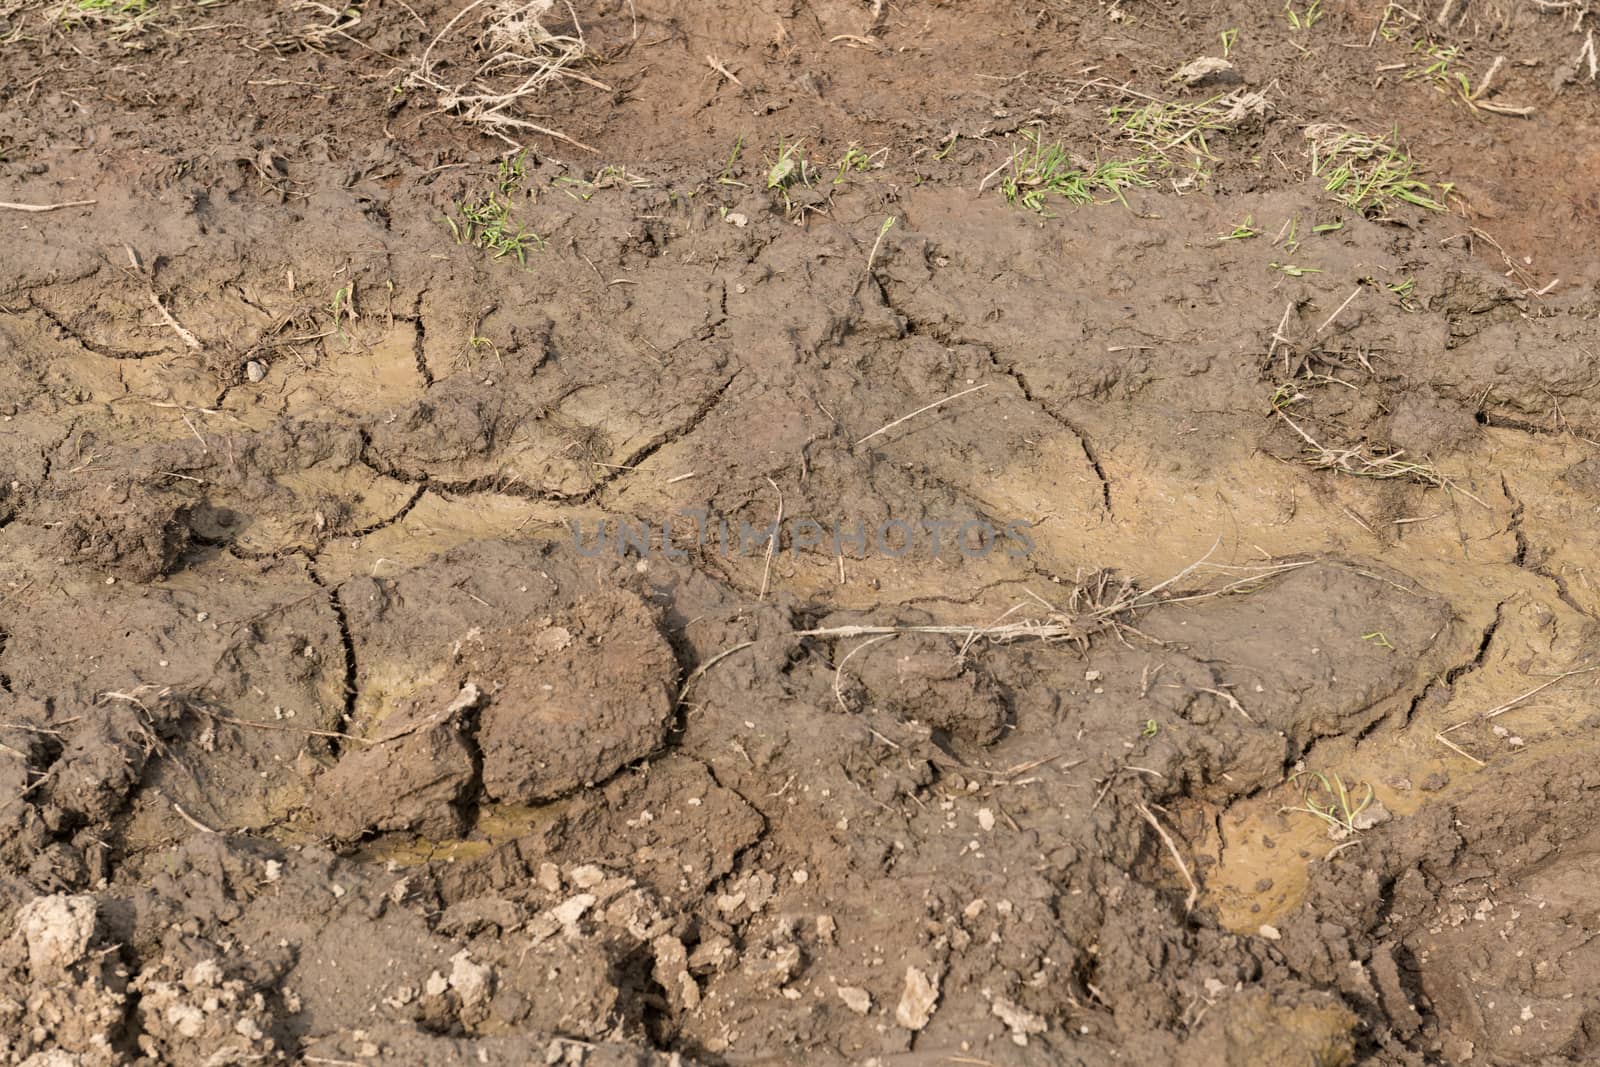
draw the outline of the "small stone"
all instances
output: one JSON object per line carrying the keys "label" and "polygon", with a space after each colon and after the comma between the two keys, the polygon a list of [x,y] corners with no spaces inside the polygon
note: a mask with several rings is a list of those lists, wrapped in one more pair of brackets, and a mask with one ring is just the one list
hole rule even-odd
{"label": "small stone", "polygon": [[1367,830],[1391,818],[1391,814],[1378,800],[1373,800],[1368,805],[1351,817],[1350,824],[1357,831]]}
{"label": "small stone", "polygon": [[552,915],[564,928],[573,929],[578,921],[595,903],[597,899],[593,894],[584,893],[573,896],[551,910]]}
{"label": "small stone", "polygon": [[452,969],[448,980],[450,987],[456,991],[464,1006],[471,1006],[486,1000],[490,993],[493,972],[489,966],[471,962],[469,950],[463,950],[451,958]]}
{"label": "small stone", "polygon": [[536,875],[539,886],[549,892],[559,892],[562,886],[559,868],[554,864],[547,861],[540,864]]}
{"label": "small stone", "polygon": [[1025,1009],[1004,997],[996,997],[991,1006],[992,1013],[1010,1028],[1012,1042],[1020,1047],[1027,1047],[1030,1034],[1043,1034],[1049,1027],[1044,1017]]}
{"label": "small stone", "polygon": [[600,884],[606,878],[603,870],[597,866],[589,864],[573,868],[569,873],[569,878],[578,889],[590,889]]}
{"label": "small stone", "polygon": [[1281,939],[1281,932],[1274,926],[1267,924],[1262,924],[1259,928],[1258,932],[1261,937],[1269,940],[1276,941]]}
{"label": "small stone", "polygon": [[859,987],[841,986],[837,988],[837,994],[849,1010],[858,1015],[867,1015],[872,1008],[872,999],[868,991]]}
{"label": "small stone", "polygon": [[267,365],[257,360],[251,360],[246,363],[246,375],[249,381],[253,383],[260,383],[266,377],[267,371]]}
{"label": "small stone", "polygon": [[939,994],[937,982],[925,972],[915,967],[907,967],[903,991],[895,1013],[897,1023],[908,1030],[921,1031],[931,1019]]}
{"label": "small stone", "polygon": [[995,817],[992,811],[987,808],[981,808],[977,813],[977,820],[980,827],[983,831],[988,832],[993,830],[995,823]]}
{"label": "small stone", "polygon": [[1186,87],[1195,87],[1210,84],[1239,84],[1242,79],[1230,61],[1217,57],[1206,56],[1195,59],[1181,67],[1173,76],[1171,80],[1182,83]]}

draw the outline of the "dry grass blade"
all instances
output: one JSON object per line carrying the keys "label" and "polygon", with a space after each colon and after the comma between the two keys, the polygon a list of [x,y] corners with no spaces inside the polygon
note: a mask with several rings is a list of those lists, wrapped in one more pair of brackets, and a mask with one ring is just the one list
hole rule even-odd
{"label": "dry grass blade", "polygon": [[1330,448],[1322,445],[1277,407],[1273,411],[1306,445],[1306,460],[1314,469],[1334,471],[1354,476],[1379,480],[1407,480],[1460,493],[1482,505],[1482,501],[1445,476],[1433,465],[1404,458],[1403,451],[1378,452],[1364,445],[1345,448]]}
{"label": "dry grass blade", "polygon": [[[429,43],[406,79],[406,85],[434,92],[440,110],[456,114],[485,133],[520,148],[525,134],[541,134],[592,152],[591,147],[558,130],[531,120],[521,109],[557,83],[574,81],[609,91],[610,87],[577,69],[590,54],[575,12],[567,5],[573,28],[571,33],[553,33],[549,28],[555,1],[474,0],[459,11]],[[487,56],[480,60],[462,59],[463,75],[446,75],[444,68],[456,66],[441,58],[441,46],[469,36],[462,29],[472,21],[467,16],[476,15],[477,29],[465,54]]]}
{"label": "dry grass blade", "polygon": [[[989,625],[884,625],[858,624],[796,631],[796,636],[828,638],[876,637],[909,634],[941,635],[964,638],[963,653],[978,639],[1000,644],[1027,640],[1073,644],[1083,651],[1094,636],[1110,633],[1120,636],[1125,632],[1137,633],[1126,620],[1137,610],[1164,604],[1177,604],[1249,592],[1265,580],[1315,562],[1308,560],[1243,568],[1209,563],[1221,539],[1206,554],[1167,580],[1140,591],[1131,579],[1119,579],[1111,571],[1100,571],[1075,585],[1064,604],[1055,604],[1030,591],[1028,595],[1046,610],[1041,615],[1005,622],[1024,605],[1018,604]],[[1211,589],[1188,593],[1161,594],[1202,569],[1231,572],[1243,569],[1250,572]]]}
{"label": "dry grass blade", "polygon": [[1199,895],[1199,888],[1173,839],[1145,804],[1141,803],[1134,806],[1142,818],[1155,830],[1179,869],[1189,889],[1185,904],[1186,913],[1191,911]]}
{"label": "dry grass blade", "polygon": [[940,407],[957,399],[988,388],[988,384],[984,383],[964,390],[923,406],[887,424],[859,439],[855,443],[856,447],[923,413]]}
{"label": "dry grass blade", "polygon": [[1437,732],[1434,739],[1480,767],[1487,765],[1484,760],[1478,758],[1448,739],[1446,735],[1478,721],[1489,721],[1521,705],[1526,701],[1569,678],[1600,671],[1600,663],[1567,671],[1555,676],[1514,698],[1472,719],[1464,720]]}

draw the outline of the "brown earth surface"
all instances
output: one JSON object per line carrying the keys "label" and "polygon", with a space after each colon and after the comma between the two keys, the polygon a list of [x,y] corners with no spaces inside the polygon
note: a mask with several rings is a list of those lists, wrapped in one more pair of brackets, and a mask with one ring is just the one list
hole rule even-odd
{"label": "brown earth surface", "polygon": [[0,1061],[13,1064],[963,1064],[1579,1064],[1600,1056],[1600,257],[1600,14],[1577,2],[1459,0],[1416,11],[1380,0],[1172,3],[1149,0],[367,0],[348,5],[232,0],[0,0]]}

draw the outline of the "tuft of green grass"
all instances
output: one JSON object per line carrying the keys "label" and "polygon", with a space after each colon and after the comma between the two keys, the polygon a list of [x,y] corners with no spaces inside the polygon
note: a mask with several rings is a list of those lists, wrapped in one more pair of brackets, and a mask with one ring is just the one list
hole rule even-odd
{"label": "tuft of green grass", "polygon": [[1052,214],[1047,205],[1053,195],[1078,206],[1095,202],[1099,194],[1106,194],[1126,204],[1121,190],[1128,187],[1148,187],[1154,184],[1149,174],[1156,161],[1143,157],[1126,160],[1112,160],[1083,165],[1075,163],[1061,141],[1045,145],[1037,130],[1021,132],[1024,143],[1009,160],[1009,171],[998,185],[1007,201],[1048,217]]}
{"label": "tuft of green grass", "polygon": [[834,185],[842,184],[851,172],[864,172],[881,167],[888,151],[886,147],[870,153],[858,145],[852,143],[836,165],[837,169],[833,181]]}
{"label": "tuft of green grass", "polygon": [[802,141],[791,142],[780,138],[775,152],[766,157],[767,168],[765,182],[767,190],[785,190],[796,184],[809,184],[809,165],[804,154]]}
{"label": "tuft of green grass", "polygon": [[786,215],[793,221],[800,221],[808,211],[817,210],[808,198],[801,197],[799,203],[791,193],[801,186],[811,188],[818,177],[818,169],[806,157],[802,141],[790,141],[781,137],[775,149],[764,155],[765,173],[764,180],[765,188],[782,199]]}
{"label": "tuft of green grass", "polygon": [[732,177],[733,171],[742,154],[744,145],[744,138],[741,134],[736,140],[721,174],[718,179],[718,184],[734,186],[745,187],[745,183],[736,180]]}
{"label": "tuft of green grass", "polygon": [[1398,650],[1387,637],[1383,631],[1379,630],[1361,635],[1363,641],[1371,642],[1382,648],[1392,652]]}
{"label": "tuft of green grass", "polygon": [[[1368,783],[1360,783],[1354,788],[1347,785],[1339,774],[1326,775],[1320,772],[1294,775],[1295,784],[1301,788],[1302,804],[1279,809],[1284,812],[1298,812],[1312,815],[1326,823],[1341,836],[1355,835],[1368,826],[1358,818],[1375,800],[1374,788]],[[1306,779],[1308,784],[1301,785],[1300,778]]]}
{"label": "tuft of green grass", "polygon": [[1221,31],[1219,35],[1223,58],[1229,58],[1238,40],[1239,31],[1236,27]]}
{"label": "tuft of green grass", "polygon": [[479,201],[455,203],[458,219],[447,216],[445,220],[458,244],[467,244],[488,252],[496,259],[514,256],[521,265],[526,266],[528,250],[539,251],[546,247],[543,238],[515,223],[512,219],[510,197],[519,190],[526,176],[526,152],[520,152],[500,162],[495,190]]}
{"label": "tuft of green grass", "polygon": [[331,316],[335,331],[342,340],[349,341],[344,329],[345,324],[353,322],[360,317],[356,307],[356,284],[352,279],[350,283],[336,290],[327,308]]}
{"label": "tuft of green grass", "polygon": [[1462,47],[1435,44],[1424,40],[1418,40],[1413,45],[1413,53],[1421,57],[1418,63],[1405,71],[1402,80],[1421,80],[1429,82],[1442,92],[1458,96],[1463,102],[1472,103],[1473,89],[1467,73],[1451,69],[1463,55]]}
{"label": "tuft of green grass", "polygon": [[1423,17],[1393,1],[1389,0],[1374,32],[1374,39],[1379,36],[1390,42],[1396,41],[1406,32],[1423,21]]}
{"label": "tuft of green grass", "polygon": [[1384,283],[1384,288],[1395,296],[1401,307],[1408,312],[1413,312],[1421,310],[1421,306],[1415,298],[1416,281],[1414,277],[1407,277],[1398,282]]}
{"label": "tuft of green grass", "polygon": [[129,35],[139,30],[154,10],[154,0],[69,0],[60,7],[58,17],[62,27],[72,29],[91,24],[104,29],[109,35],[117,37]]}
{"label": "tuft of green grass", "polygon": [[1419,168],[1411,156],[1399,147],[1397,130],[1384,137],[1373,137],[1329,124],[1318,124],[1305,129],[1311,157],[1311,175],[1322,180],[1325,189],[1351,210],[1364,211],[1370,208],[1385,212],[1402,203],[1432,211],[1444,211],[1444,206],[1437,197],[1447,195],[1451,187],[1448,183],[1431,184],[1416,177]]}
{"label": "tuft of green grass", "polygon": [[1197,101],[1163,100],[1145,97],[1139,102],[1112,106],[1105,111],[1109,124],[1119,136],[1137,146],[1142,156],[1165,175],[1180,165],[1188,168],[1190,175],[1173,183],[1180,192],[1184,186],[1210,180],[1210,164],[1217,162],[1207,141],[1212,135],[1230,132],[1265,110],[1266,99],[1259,94],[1236,90]]}
{"label": "tuft of green grass", "polygon": [[1293,30],[1300,32],[1308,31],[1323,18],[1322,0],[1312,0],[1301,9],[1297,11],[1294,5],[1294,0],[1286,0],[1283,10],[1287,21]]}
{"label": "tuft of green grass", "polygon": [[611,188],[639,189],[651,187],[651,182],[630,172],[620,165],[608,165],[597,170],[592,178],[588,179],[567,175],[557,176],[551,183],[577,201],[587,202],[600,190]]}
{"label": "tuft of green grass", "polygon": [[1217,240],[1222,241],[1251,239],[1259,236],[1260,232],[1254,225],[1252,216],[1247,215],[1244,221],[1234,227],[1230,233],[1218,235]]}
{"label": "tuft of green grass", "polygon": [[1206,142],[1206,133],[1230,129],[1233,124],[1226,109],[1218,106],[1219,95],[1201,102],[1153,101],[1137,106],[1125,105],[1108,108],[1108,120],[1124,135],[1150,152],[1165,157],[1175,149],[1188,151],[1195,167],[1200,159],[1214,159]]}

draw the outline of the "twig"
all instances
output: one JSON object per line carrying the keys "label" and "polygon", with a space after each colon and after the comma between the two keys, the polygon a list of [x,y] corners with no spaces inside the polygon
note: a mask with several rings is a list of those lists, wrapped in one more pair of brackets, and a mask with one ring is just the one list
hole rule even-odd
{"label": "twig", "polygon": [[872,274],[876,256],[885,237],[897,220],[897,216],[889,216],[881,226],[879,230],[875,241],[870,251],[866,266],[862,276],[863,280]]}
{"label": "twig", "polygon": [[856,646],[841,659],[836,667],[833,689],[836,700],[842,711],[849,715],[850,710],[845,701],[842,692],[843,670],[848,661],[855,655],[868,647],[888,640],[897,635],[891,634],[884,634],[869,639]]}
{"label": "twig", "polygon": [[[369,739],[335,731],[330,731],[243,719],[225,715],[198,704],[189,704],[188,707],[216,721],[235,726],[270,731],[289,732],[313,736],[335,738],[365,745],[379,743]],[[121,694],[108,693],[107,696],[121,696]]]}
{"label": "twig", "polygon": [[1467,726],[1476,721],[1488,721],[1516,708],[1524,702],[1568,678],[1600,670],[1600,664],[1593,664],[1586,667],[1572,670],[1559,674],[1536,687],[1472,719],[1463,720],[1436,733],[1435,739],[1449,748],[1480,766],[1487,766],[1486,762],[1472,755],[1448,739],[1445,735]]}
{"label": "twig", "polygon": [[679,706],[684,702],[693,684],[715,665],[724,659],[738,652],[755,644],[753,640],[740,643],[717,654],[694,669],[685,680],[679,691],[676,702]]}
{"label": "twig", "polygon": [[1172,856],[1190,890],[1185,903],[1186,914],[1191,910],[1199,894],[1199,888],[1173,840],[1144,803],[1135,804],[1136,810],[1155,830]]}
{"label": "twig", "polygon": [[1197,691],[1207,693],[1219,697],[1227,703],[1235,710],[1248,722],[1254,723],[1253,719],[1247,712],[1239,701],[1232,694],[1220,689],[1199,687]]}
{"label": "twig", "polygon": [[771,485],[778,497],[777,509],[771,536],[769,540],[764,564],[762,580],[757,601],[763,601],[769,586],[771,567],[780,534],[784,513],[784,502],[781,490],[769,476],[766,481]]}
{"label": "twig", "polygon": [[1355,298],[1361,291],[1361,286],[1359,284],[1339,307],[1317,328],[1316,333],[1319,334],[1335,321],[1338,316]]}
{"label": "twig", "polygon": [[744,88],[743,84],[740,79],[725,67],[715,56],[708,54],[705,58],[709,66],[717,73],[740,88]]}
{"label": "twig", "polygon": [[210,834],[218,834],[218,831],[202,823],[187,813],[178,802],[174,801],[170,804],[174,811],[187,823],[200,832]]}
{"label": "twig", "polygon": [[149,295],[151,302],[157,310],[164,323],[174,330],[182,340],[190,349],[199,350],[202,346],[198,339],[169,313],[155,292],[151,291]]}
{"label": "twig", "polygon": [[[1282,335],[1294,306],[1292,300],[1286,307],[1280,323],[1272,335],[1267,356],[1267,364],[1271,364],[1277,345],[1281,343],[1286,344],[1291,343]],[[1288,374],[1288,355],[1286,351],[1285,362],[1285,373]]]}
{"label": "twig", "polygon": [[1439,742],[1480,767],[1487,766],[1486,762],[1472,755],[1444,736],[1444,731],[1436,733],[1435,738]]}
{"label": "twig", "polygon": [[374,746],[389,743],[430,727],[438,723],[447,721],[457,713],[478,706],[482,699],[482,693],[475,684],[469,681],[463,685],[458,694],[444,708],[422,720],[380,738],[364,742]]}
{"label": "twig", "polygon": [[71,201],[48,204],[36,204],[9,202],[0,201],[0,209],[36,213],[49,212],[65,208],[97,204],[97,200],[82,200],[80,201]]}
{"label": "twig", "polygon": [[854,447],[858,447],[866,442],[922,413],[929,411],[955,400],[987,388],[989,383],[984,383],[951,395],[924,406],[876,430],[855,442]]}

